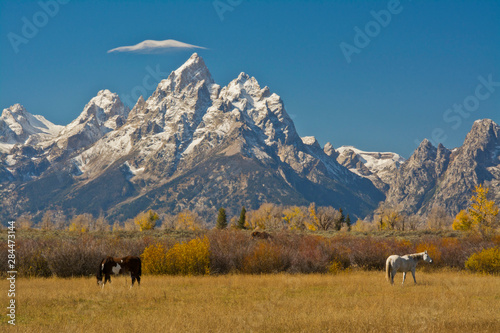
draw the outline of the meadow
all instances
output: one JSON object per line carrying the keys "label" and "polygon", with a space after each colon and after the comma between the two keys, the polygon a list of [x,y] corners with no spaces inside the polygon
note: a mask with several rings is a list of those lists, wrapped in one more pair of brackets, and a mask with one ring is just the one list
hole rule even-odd
{"label": "meadow", "polygon": [[[235,274],[203,276],[144,276],[140,287],[129,288],[130,280],[123,277],[113,278],[113,282],[102,289],[97,286],[95,278],[84,277],[66,278],[18,278],[17,283],[17,326],[8,325],[6,315],[1,316],[0,330],[18,332],[113,332],[117,331],[138,332],[398,332],[500,332],[500,279],[495,276],[445,270],[428,272],[417,271],[417,285],[410,279],[401,287],[401,273],[396,274],[396,284],[392,287],[386,280],[382,271],[350,270],[336,274],[275,274],[255,275]],[[7,292],[1,292],[0,304],[7,304]],[[8,290],[7,280],[0,281],[0,291]]]}

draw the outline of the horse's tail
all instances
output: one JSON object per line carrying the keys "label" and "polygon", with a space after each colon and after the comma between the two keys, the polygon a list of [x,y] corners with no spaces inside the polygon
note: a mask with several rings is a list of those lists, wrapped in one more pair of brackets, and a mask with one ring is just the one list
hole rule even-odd
{"label": "horse's tail", "polygon": [[391,262],[388,257],[386,264],[386,277],[389,282],[391,281],[391,272],[392,268],[391,266]]}

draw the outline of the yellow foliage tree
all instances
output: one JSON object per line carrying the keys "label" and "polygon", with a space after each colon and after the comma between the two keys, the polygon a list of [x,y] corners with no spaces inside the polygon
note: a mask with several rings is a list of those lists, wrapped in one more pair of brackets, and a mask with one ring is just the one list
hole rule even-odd
{"label": "yellow foliage tree", "polygon": [[202,225],[199,217],[196,213],[192,212],[189,210],[185,210],[181,212],[176,216],[174,224],[175,224],[175,229],[180,230],[188,230],[195,231],[200,230],[202,229]]}
{"label": "yellow foliage tree", "polygon": [[283,227],[282,212],[279,206],[269,203],[263,203],[257,210],[253,210],[248,213],[248,217],[245,222],[245,227],[252,230],[257,229],[279,229]]}
{"label": "yellow foliage tree", "polygon": [[493,274],[500,275],[500,247],[485,249],[479,253],[475,253],[469,257],[465,264],[466,269],[475,272],[486,274]]}
{"label": "yellow foliage tree", "polygon": [[141,256],[142,260],[142,269],[145,274],[151,274],[155,275],[168,273],[168,264],[166,254],[167,250],[162,244],[158,243],[157,244],[153,244],[145,248],[144,252]]}
{"label": "yellow foliage tree", "polygon": [[143,269],[145,274],[152,274],[157,275],[161,274],[182,275],[201,275],[210,274],[210,243],[206,236],[202,238],[196,238],[186,243],[184,242],[175,244],[173,247],[167,250],[162,244],[153,244],[146,248],[141,256],[143,264]]}
{"label": "yellow foliage tree", "polygon": [[292,230],[299,230],[303,229],[304,225],[303,221],[307,218],[306,217],[304,213],[300,207],[296,206],[292,206],[287,208],[283,210],[283,216],[282,218],[285,222],[287,227]]}
{"label": "yellow foliage tree", "polygon": [[205,235],[203,238],[196,238],[186,243],[180,243],[176,244],[167,252],[166,256],[169,267],[169,274],[190,275],[206,275],[210,274],[210,244],[208,239]]}
{"label": "yellow foliage tree", "polygon": [[474,228],[484,237],[488,237],[493,235],[498,224],[498,220],[499,208],[494,201],[486,199],[490,188],[480,186],[476,186],[473,197],[471,199],[471,208],[469,209],[469,213],[472,219],[472,223]]}
{"label": "yellow foliage tree", "polygon": [[400,229],[404,230],[404,216],[399,213],[396,209],[389,207],[380,207],[376,212],[375,216],[375,220],[377,224],[378,230],[391,230]]}
{"label": "yellow foliage tree", "polygon": [[481,185],[476,186],[472,197],[470,200],[470,207],[467,212],[463,210],[458,213],[454,221],[452,226],[454,230],[469,231],[476,231],[484,237],[489,237],[494,234],[498,225],[498,219],[499,209],[495,202],[486,198],[490,189]]}
{"label": "yellow foliage tree", "polygon": [[68,228],[69,231],[74,232],[78,232],[85,233],[91,230],[93,222],[94,219],[93,219],[92,215],[88,214],[81,214],[73,217],[70,224]]}
{"label": "yellow foliage tree", "polygon": [[158,214],[155,212],[151,210],[147,211],[149,212],[144,212],[137,215],[134,220],[134,223],[139,227],[140,231],[149,230],[151,230],[155,228],[156,224],[156,222],[159,218]]}
{"label": "yellow foliage tree", "polygon": [[454,220],[452,226],[453,230],[466,231],[470,231],[472,228],[472,219],[468,212],[465,210],[461,210],[457,215]]}
{"label": "yellow foliage tree", "polygon": [[309,214],[311,218],[311,222],[307,221],[304,222],[305,226],[308,230],[315,231],[317,230],[317,227],[316,227],[319,223],[319,218],[318,220],[317,213],[315,203],[311,203],[308,209],[309,210]]}
{"label": "yellow foliage tree", "polygon": [[394,210],[390,210],[386,212],[386,213],[383,217],[384,220],[388,228],[389,229],[394,230],[403,220],[403,216],[398,212]]}

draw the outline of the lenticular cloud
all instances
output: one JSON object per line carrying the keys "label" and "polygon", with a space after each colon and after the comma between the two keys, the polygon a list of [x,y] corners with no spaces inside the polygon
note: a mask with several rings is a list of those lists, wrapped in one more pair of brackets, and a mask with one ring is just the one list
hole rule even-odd
{"label": "lenticular cloud", "polygon": [[135,45],[131,46],[123,46],[112,49],[107,51],[107,53],[118,52],[124,52],[147,53],[162,53],[175,50],[184,49],[191,49],[195,48],[202,49],[206,49],[205,47],[197,46],[170,39],[168,40],[159,41],[151,40],[146,40]]}

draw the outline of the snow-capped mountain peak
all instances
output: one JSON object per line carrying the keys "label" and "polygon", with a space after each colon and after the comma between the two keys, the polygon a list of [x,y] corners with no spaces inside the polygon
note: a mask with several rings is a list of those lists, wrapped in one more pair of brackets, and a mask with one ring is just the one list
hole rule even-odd
{"label": "snow-capped mountain peak", "polygon": [[[243,204],[255,207],[265,201],[304,205],[314,201],[319,205],[337,204],[362,217],[385,197],[371,182],[350,172],[322,149],[315,138],[300,138],[281,98],[267,87],[261,88],[257,80],[243,72],[223,88],[214,82],[202,58],[194,53],[184,64],[159,83],[157,88],[147,100],[140,98],[130,114],[116,95],[106,90],[100,91],[86,106],[78,118],[66,127],[59,137],[44,149],[33,153],[41,162],[30,167],[30,174],[26,175],[22,166],[32,163],[32,157],[25,155],[19,159],[23,164],[8,164],[10,177],[31,179],[46,190],[48,177],[54,193],[71,192],[71,196],[61,194],[59,202],[49,201],[47,205],[76,206],[81,210],[104,210],[111,214],[136,215],[135,210],[154,204],[164,210],[175,212],[184,208],[194,209],[209,215],[213,207],[223,205],[234,211]],[[56,182],[49,177],[57,173]],[[115,120],[116,127],[108,123]],[[125,122],[119,125],[118,119]]]}
{"label": "snow-capped mountain peak", "polygon": [[[82,112],[74,121],[65,128],[64,132],[66,133],[72,130],[73,128],[90,120],[94,117],[96,122],[101,126],[112,117],[119,116],[126,118],[129,111],[128,107],[124,106],[117,94],[106,89],[98,92],[96,96],[91,99]],[[116,125],[110,124],[112,129],[116,129]]]}
{"label": "snow-capped mountain peak", "polygon": [[16,104],[3,110],[0,119],[0,152],[7,152],[16,144],[23,144],[28,142],[32,144],[48,139],[57,135],[63,127],[52,123],[39,115],[33,115],[27,111],[21,104]]}
{"label": "snow-capped mountain peak", "polygon": [[205,64],[203,59],[195,52],[184,64],[170,74],[167,79],[162,80],[158,86],[158,89],[168,92],[171,91],[181,91],[189,85],[195,83],[200,83],[208,85],[212,85],[213,80],[210,72]]}
{"label": "snow-capped mountain peak", "polygon": [[120,127],[124,124],[131,109],[124,105],[117,94],[106,89],[98,92],[98,94],[89,101],[79,116],[72,122],[63,128],[56,140],[57,146],[68,150],[75,151],[96,141],[107,133]]}

